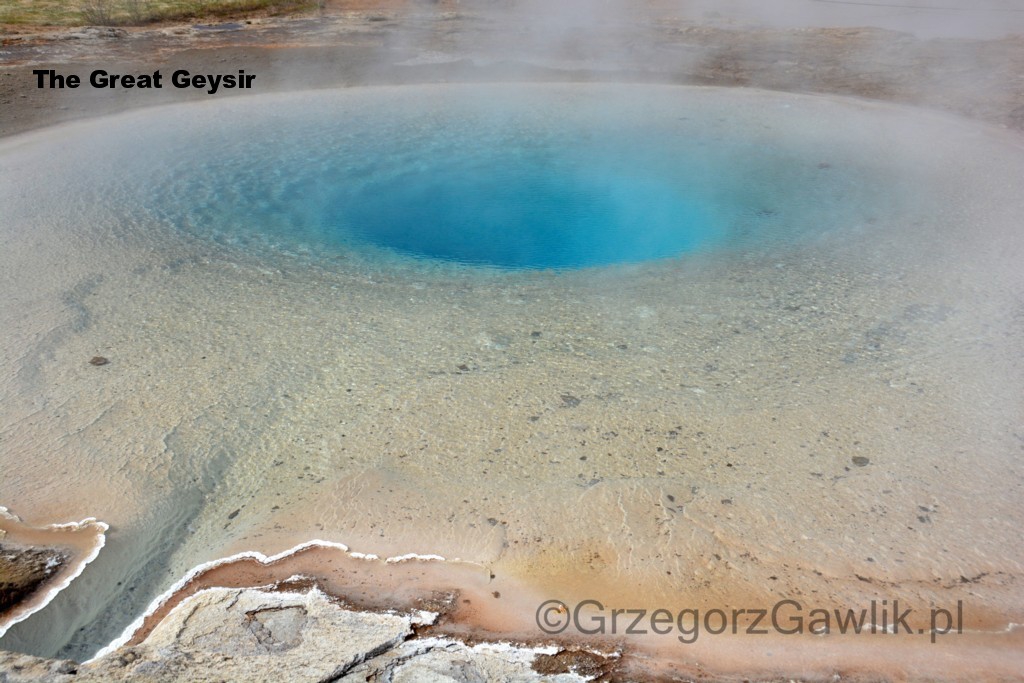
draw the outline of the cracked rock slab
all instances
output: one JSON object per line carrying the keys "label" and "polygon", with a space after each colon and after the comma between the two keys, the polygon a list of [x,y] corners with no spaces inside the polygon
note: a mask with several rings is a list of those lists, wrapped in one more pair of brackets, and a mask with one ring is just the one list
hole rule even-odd
{"label": "cracked rock slab", "polygon": [[179,681],[283,681],[350,682],[370,680],[395,683],[436,682],[545,681],[568,683],[593,680],[601,669],[584,670],[569,661],[564,667],[538,666],[539,661],[561,652],[558,647],[536,648],[500,643],[482,643],[471,646],[451,638],[416,637],[413,627],[432,623],[438,615],[423,611],[408,615],[351,611],[316,588],[302,594],[255,588],[210,588],[197,593],[179,603],[138,646],[123,646],[98,659],[82,665],[0,652],[0,683],[94,683],[100,681],[149,683]]}
{"label": "cracked rock slab", "polygon": [[166,680],[246,680],[269,679],[304,681],[335,680],[365,660],[399,644],[412,634],[413,616],[348,611],[317,589],[306,593],[283,593],[249,589],[206,589],[185,600],[167,615],[141,645],[116,651],[83,667],[77,680]]}
{"label": "cracked rock slab", "polygon": [[40,658],[30,655],[18,653],[0,651],[0,683],[76,683],[79,679],[75,675],[79,665],[67,660],[53,660]]}

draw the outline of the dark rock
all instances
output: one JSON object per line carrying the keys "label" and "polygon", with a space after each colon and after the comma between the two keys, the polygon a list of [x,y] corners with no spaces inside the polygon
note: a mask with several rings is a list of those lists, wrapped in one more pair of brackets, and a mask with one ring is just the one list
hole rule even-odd
{"label": "dark rock", "polygon": [[57,573],[70,559],[66,552],[58,549],[26,547],[0,543],[0,613],[6,611],[32,595],[48,579]]}
{"label": "dark rock", "polygon": [[563,650],[553,655],[538,655],[533,663],[533,670],[543,675],[552,675],[573,673],[585,677],[597,677],[607,673],[613,660],[595,653],[583,651]]}

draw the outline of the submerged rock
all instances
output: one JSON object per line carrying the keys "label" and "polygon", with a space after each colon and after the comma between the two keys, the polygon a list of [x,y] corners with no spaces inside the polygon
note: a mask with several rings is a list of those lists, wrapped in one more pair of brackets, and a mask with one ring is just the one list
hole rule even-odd
{"label": "submerged rock", "polygon": [[560,397],[563,403],[563,407],[574,408],[580,405],[582,401],[581,399],[577,397],[570,394],[564,394]]}

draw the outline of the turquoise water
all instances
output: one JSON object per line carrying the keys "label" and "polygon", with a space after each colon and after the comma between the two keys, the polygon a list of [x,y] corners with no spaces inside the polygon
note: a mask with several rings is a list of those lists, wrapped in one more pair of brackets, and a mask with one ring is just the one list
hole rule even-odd
{"label": "turquoise water", "polygon": [[160,165],[139,167],[138,202],[169,227],[223,242],[248,246],[267,245],[332,258],[358,255],[509,269],[568,269],[661,259],[699,251],[776,245],[871,219],[894,194],[891,181],[862,164],[833,164],[823,161],[835,152],[792,140],[743,135],[726,120],[699,120],[668,109],[652,111],[622,103],[587,103],[581,110],[541,92],[524,102],[496,93],[492,100],[434,100],[419,107],[404,102],[383,119],[364,107],[336,108],[333,100],[311,97],[301,110],[291,101],[271,101],[227,127],[221,121],[197,130],[186,127],[160,131],[159,138],[173,143]]}
{"label": "turquoise water", "polygon": [[603,163],[588,168],[585,157],[595,150],[572,156],[569,149],[556,149],[530,154],[515,154],[491,148],[483,158],[443,157],[422,168],[397,172],[368,183],[354,183],[341,186],[325,217],[337,226],[350,226],[354,234],[369,242],[412,255],[472,264],[517,268],[569,268],[666,257],[689,251],[718,237],[724,230],[722,210],[705,198],[690,195],[686,178],[660,177],[628,164]]}

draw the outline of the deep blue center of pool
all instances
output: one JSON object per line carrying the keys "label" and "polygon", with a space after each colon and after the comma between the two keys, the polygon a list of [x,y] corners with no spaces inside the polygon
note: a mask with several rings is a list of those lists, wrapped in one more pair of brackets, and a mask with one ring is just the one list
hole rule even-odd
{"label": "deep blue center of pool", "polygon": [[533,158],[494,151],[487,159],[446,157],[369,182],[354,182],[339,190],[327,214],[328,219],[366,241],[413,256],[441,259],[460,263],[515,268],[571,268],[662,258],[685,252],[712,238],[720,229],[714,207],[686,196],[687,186],[644,176],[626,163],[620,168],[602,163],[588,167],[540,156]]}

